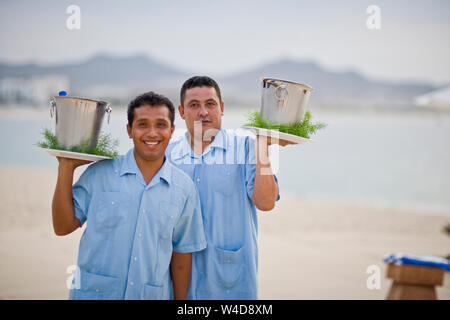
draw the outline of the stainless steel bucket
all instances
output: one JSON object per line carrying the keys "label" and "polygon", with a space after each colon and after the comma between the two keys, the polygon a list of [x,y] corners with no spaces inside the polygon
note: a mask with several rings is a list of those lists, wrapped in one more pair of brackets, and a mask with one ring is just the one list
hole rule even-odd
{"label": "stainless steel bucket", "polygon": [[269,78],[262,78],[262,96],[261,115],[263,119],[269,119],[267,120],[273,123],[286,124],[302,121],[305,113],[310,94],[313,88],[307,85],[279,79]]}
{"label": "stainless steel bucket", "polygon": [[56,138],[60,146],[67,149],[74,147],[83,147],[87,146],[91,150],[96,147],[101,129],[102,121],[106,111],[108,114],[108,122],[112,110],[108,102],[82,98],[63,96],[55,96],[50,102],[50,112],[51,116],[56,115]]}

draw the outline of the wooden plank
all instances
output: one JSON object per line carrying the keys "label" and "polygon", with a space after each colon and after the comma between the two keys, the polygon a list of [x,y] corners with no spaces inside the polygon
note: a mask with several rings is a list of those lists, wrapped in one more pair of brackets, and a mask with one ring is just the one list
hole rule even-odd
{"label": "wooden plank", "polygon": [[396,283],[401,284],[421,285],[430,286],[443,285],[444,274],[445,270],[441,268],[423,266],[407,265],[400,265],[388,264],[387,277],[393,279]]}
{"label": "wooden plank", "polygon": [[387,296],[387,300],[436,300],[437,298],[436,291],[434,286],[424,286],[414,285],[400,284],[395,282],[395,279]]}

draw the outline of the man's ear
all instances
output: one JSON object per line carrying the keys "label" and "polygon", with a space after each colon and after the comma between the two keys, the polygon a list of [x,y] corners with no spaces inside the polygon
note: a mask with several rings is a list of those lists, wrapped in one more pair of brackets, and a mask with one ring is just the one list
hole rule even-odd
{"label": "man's ear", "polygon": [[130,140],[132,137],[131,133],[132,131],[131,126],[130,128],[129,124],[126,125],[128,135],[129,135]]}
{"label": "man's ear", "polygon": [[180,112],[180,117],[183,119],[185,119],[184,114],[184,109],[182,105],[179,105],[178,108],[179,114]]}
{"label": "man's ear", "polygon": [[221,114],[224,115],[224,103],[222,100],[220,104]]}

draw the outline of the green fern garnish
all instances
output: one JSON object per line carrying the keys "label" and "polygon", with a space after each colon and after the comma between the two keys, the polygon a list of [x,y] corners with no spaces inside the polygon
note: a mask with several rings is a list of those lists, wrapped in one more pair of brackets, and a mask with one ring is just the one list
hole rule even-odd
{"label": "green fern garnish", "polygon": [[104,156],[112,158],[116,158],[118,155],[118,151],[116,150],[119,144],[118,139],[112,139],[110,134],[100,134],[96,147],[93,149],[90,148],[89,143],[84,143],[78,146],[75,146],[71,148],[64,148],[60,146],[57,140],[55,135],[48,129],[44,129],[42,133],[43,137],[43,141],[38,142],[37,145],[43,148],[47,148],[51,149],[68,151],[82,153]]}
{"label": "green fern garnish", "polygon": [[306,111],[304,117],[302,121],[289,124],[283,124],[273,123],[269,122],[267,118],[263,119],[259,111],[255,111],[250,113],[248,117],[249,123],[245,124],[245,126],[249,126],[273,130],[277,130],[281,132],[303,137],[309,139],[311,135],[315,134],[319,130],[325,128],[327,125],[324,123],[311,123],[311,115],[309,111]]}

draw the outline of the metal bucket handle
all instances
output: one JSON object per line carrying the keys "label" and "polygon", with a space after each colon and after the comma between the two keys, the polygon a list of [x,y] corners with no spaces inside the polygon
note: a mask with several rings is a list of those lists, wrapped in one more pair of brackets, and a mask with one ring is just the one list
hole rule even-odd
{"label": "metal bucket handle", "polygon": [[106,107],[105,112],[109,113],[108,114],[107,124],[108,123],[109,125],[110,119],[110,115],[112,111],[112,109],[109,104],[109,102]]}
{"label": "metal bucket handle", "polygon": [[278,108],[280,109],[284,107],[284,106],[287,102],[289,95],[288,91],[286,87],[285,83],[283,83],[277,87],[275,91],[275,95],[278,101]]}
{"label": "metal bucket handle", "polygon": [[[56,105],[56,103],[53,98],[49,103],[50,105],[50,114],[52,118],[55,113]],[[107,121],[108,125],[110,121],[110,115],[112,111],[112,108],[111,108],[109,103],[108,103],[104,111],[108,113],[108,117]]]}
{"label": "metal bucket handle", "polygon": [[52,101],[51,99],[49,103],[50,105],[50,114],[53,119],[53,115],[55,114],[56,103],[52,98]]}

